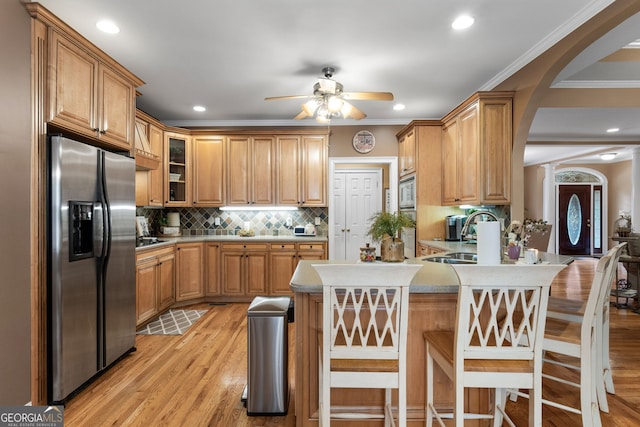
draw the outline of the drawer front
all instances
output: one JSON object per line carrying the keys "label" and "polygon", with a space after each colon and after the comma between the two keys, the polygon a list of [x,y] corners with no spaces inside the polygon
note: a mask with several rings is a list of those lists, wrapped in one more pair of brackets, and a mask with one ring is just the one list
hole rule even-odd
{"label": "drawer front", "polygon": [[269,243],[249,243],[245,244],[239,243],[225,243],[221,246],[223,250],[269,250]]}
{"label": "drawer front", "polygon": [[164,246],[166,247],[152,249],[138,250],[136,253],[136,260],[138,263],[147,259],[159,257],[170,254],[174,254],[174,245]]}
{"label": "drawer front", "polygon": [[324,251],[324,244],[320,243],[298,243],[298,250],[312,251],[316,250],[317,251]]}
{"label": "drawer front", "polygon": [[273,251],[284,250],[288,251],[297,249],[296,248],[296,244],[294,243],[272,243],[271,246],[271,250]]}

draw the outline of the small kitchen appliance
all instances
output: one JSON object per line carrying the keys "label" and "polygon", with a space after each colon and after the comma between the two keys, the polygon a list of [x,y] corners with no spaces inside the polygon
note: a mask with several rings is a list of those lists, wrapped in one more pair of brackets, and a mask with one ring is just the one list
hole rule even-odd
{"label": "small kitchen appliance", "polygon": [[298,225],[293,228],[293,235],[296,236],[315,236],[316,234],[315,226],[314,225],[309,223],[306,226]]}
{"label": "small kitchen appliance", "polygon": [[445,241],[461,241],[462,237],[461,232],[468,216],[462,215],[450,215],[445,218]]}

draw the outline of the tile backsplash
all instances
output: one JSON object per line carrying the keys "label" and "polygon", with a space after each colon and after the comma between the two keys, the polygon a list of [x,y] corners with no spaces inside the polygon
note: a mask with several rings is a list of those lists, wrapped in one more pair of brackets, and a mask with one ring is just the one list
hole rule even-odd
{"label": "tile backsplash", "polygon": [[[328,220],[328,208],[301,208],[295,211],[222,211],[216,208],[172,208],[158,209],[137,207],[136,215],[146,217],[154,234],[159,234],[162,219],[170,212],[178,212],[180,216],[180,225],[183,236],[212,235],[234,235],[243,228],[245,222],[249,222],[252,230],[258,235],[288,235],[292,234],[291,228],[286,226],[287,217],[291,217],[293,225],[315,224],[315,218],[320,218],[321,225],[316,226],[317,234],[326,236]],[[215,218],[220,218],[220,225],[215,225]]]}

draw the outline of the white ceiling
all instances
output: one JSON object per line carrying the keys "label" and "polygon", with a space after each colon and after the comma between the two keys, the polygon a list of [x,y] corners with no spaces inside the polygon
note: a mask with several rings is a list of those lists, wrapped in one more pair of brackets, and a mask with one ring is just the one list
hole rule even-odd
{"label": "white ceiling", "polygon": [[[146,82],[139,90],[138,107],[167,124],[178,126],[318,126],[314,120],[291,121],[300,110],[300,100],[264,101],[265,97],[287,95],[309,95],[324,66],[335,66],[335,77],[347,91],[389,91],[407,108],[403,111],[392,110],[393,101],[352,101],[369,116],[360,121],[334,119],[330,125],[405,124],[415,119],[439,119],[477,90],[490,90],[612,2],[608,0],[549,0],[525,1],[503,0],[468,0],[432,1],[398,0],[386,2],[325,0],[321,2],[305,0],[237,0],[224,2],[208,0],[40,0],[43,5]],[[562,160],[579,162],[590,161],[594,152],[620,151],[619,159],[628,158],[628,147],[640,142],[640,103],[620,108],[599,105],[540,108],[532,125],[525,155],[525,164]],[[627,60],[597,62],[640,38],[640,16],[634,16],[586,50],[562,71],[553,87],[640,88],[640,63]],[[464,12],[475,17],[475,26],[459,32],[450,29],[453,19]],[[104,17],[115,21],[122,30],[118,35],[108,35],[96,30],[95,23]],[[206,113],[193,112],[193,105],[206,106]],[[612,126],[622,129],[615,135],[604,132]]]}

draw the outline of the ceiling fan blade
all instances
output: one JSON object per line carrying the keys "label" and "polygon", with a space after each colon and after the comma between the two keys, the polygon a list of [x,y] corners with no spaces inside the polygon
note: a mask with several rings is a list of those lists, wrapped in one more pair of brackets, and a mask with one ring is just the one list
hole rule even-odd
{"label": "ceiling fan blade", "polygon": [[309,113],[308,115],[303,109],[299,114],[294,117],[294,120],[301,120],[306,118],[309,117]]}
{"label": "ceiling fan blade", "polygon": [[342,95],[344,99],[353,100],[385,100],[392,101],[394,98],[393,94],[389,92],[343,92]]}
{"label": "ceiling fan blade", "polygon": [[267,101],[274,100],[278,100],[299,99],[304,99],[313,98],[316,96],[312,95],[294,95],[290,96],[285,96],[267,97],[263,99]]}
{"label": "ceiling fan blade", "polygon": [[342,109],[341,112],[344,118],[351,118],[355,120],[359,120],[365,118],[366,114],[351,104],[345,101]]}

